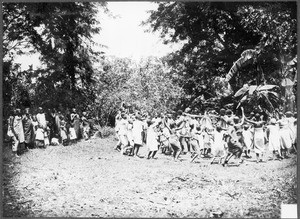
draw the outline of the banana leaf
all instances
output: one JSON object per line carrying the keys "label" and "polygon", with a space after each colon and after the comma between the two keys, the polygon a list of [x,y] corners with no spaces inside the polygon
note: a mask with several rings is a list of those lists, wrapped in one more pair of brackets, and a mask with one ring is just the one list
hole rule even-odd
{"label": "banana leaf", "polygon": [[247,84],[246,84],[235,93],[234,97],[237,97],[245,94],[249,89],[249,85]]}
{"label": "banana leaf", "polygon": [[255,90],[259,87],[255,85],[251,85],[249,88],[249,95],[251,95],[255,92],[253,91],[257,91]]}
{"label": "banana leaf", "polygon": [[246,101],[248,97],[246,96],[242,97],[242,98],[239,102],[236,108],[237,110],[240,106],[240,105]]}
{"label": "banana leaf", "polygon": [[261,85],[263,86],[259,86],[257,89],[258,91],[269,90],[273,89],[274,88],[279,86],[275,85]]}
{"label": "banana leaf", "polygon": [[235,62],[225,77],[228,82],[238,70],[242,67],[248,64],[253,61],[254,57],[255,59],[258,54],[260,53],[255,50],[251,49],[250,49],[243,51],[240,58]]}
{"label": "banana leaf", "polygon": [[293,83],[289,78],[286,78],[282,80],[281,85],[284,87],[289,86],[293,86],[294,85],[294,81]]}

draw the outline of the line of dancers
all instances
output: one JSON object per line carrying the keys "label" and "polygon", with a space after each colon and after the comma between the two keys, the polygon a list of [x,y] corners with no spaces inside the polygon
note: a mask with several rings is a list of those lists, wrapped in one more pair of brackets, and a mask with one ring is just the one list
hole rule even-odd
{"label": "line of dancers", "polygon": [[241,108],[241,115],[237,116],[230,110],[221,109],[219,113],[207,111],[202,114],[192,114],[188,107],[184,112],[180,110],[172,114],[164,114],[151,116],[137,111],[134,113],[130,114],[125,111],[119,111],[116,117],[116,124],[115,129],[118,141],[116,148],[121,154],[140,157],[139,152],[140,147],[146,146],[148,150],[147,159],[156,159],[156,154],[159,149],[166,155],[172,154],[175,161],[179,161],[180,155],[191,154],[191,162],[204,157],[211,157],[211,164],[216,161],[225,166],[234,155],[239,161],[239,163],[243,163],[244,158],[251,158],[250,154],[255,153],[257,163],[268,160],[266,156],[267,151],[271,151],[273,155],[271,159],[277,159],[281,160],[285,158],[293,151],[297,152],[296,141],[297,143],[297,123],[296,114],[289,112],[284,113],[279,113],[273,117],[266,117],[259,113],[252,113],[246,117],[243,108]]}

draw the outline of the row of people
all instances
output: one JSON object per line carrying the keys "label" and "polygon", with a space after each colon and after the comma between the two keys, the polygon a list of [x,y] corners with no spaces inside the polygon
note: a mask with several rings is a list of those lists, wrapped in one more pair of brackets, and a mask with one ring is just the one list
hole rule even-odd
{"label": "row of people", "polygon": [[255,152],[257,162],[261,162],[267,149],[273,152],[273,158],[277,157],[282,160],[291,150],[293,146],[296,151],[296,126],[297,121],[289,111],[284,116],[281,112],[278,118],[267,118],[267,121],[262,114],[250,114],[249,118],[245,117],[243,110],[241,118],[234,114],[229,110],[226,111],[222,109],[218,114],[211,114],[207,112],[202,115],[196,115],[190,114],[188,109],[184,112],[178,111],[175,119],[171,114],[151,118],[146,115],[142,115],[138,112],[133,115],[129,115],[119,112],[116,118],[116,125],[115,129],[118,137],[117,149],[123,154],[128,154],[133,156],[138,155],[139,148],[143,145],[147,146],[149,152],[147,158],[154,158],[160,146],[163,151],[171,151],[175,160],[178,160],[180,154],[192,153],[192,162],[197,158],[205,156],[209,153],[213,156],[212,163],[218,156],[220,161],[224,165],[228,163],[229,159],[234,155],[243,161],[242,153],[245,153],[245,157],[250,157],[250,152]]}
{"label": "row of people", "polygon": [[40,147],[46,147],[49,145],[57,145],[61,143],[65,146],[69,144],[82,138],[86,140],[90,137],[91,126],[91,122],[87,117],[87,113],[84,111],[80,117],[75,108],[70,115],[64,115],[60,112],[53,111],[48,113],[45,113],[42,107],[39,107],[37,113],[33,115],[30,111],[30,108],[25,108],[24,113],[19,109],[15,109],[8,119],[7,124],[8,124],[7,135],[12,141],[12,150],[16,157],[18,154],[18,148],[20,148],[20,145],[24,144],[26,149]]}

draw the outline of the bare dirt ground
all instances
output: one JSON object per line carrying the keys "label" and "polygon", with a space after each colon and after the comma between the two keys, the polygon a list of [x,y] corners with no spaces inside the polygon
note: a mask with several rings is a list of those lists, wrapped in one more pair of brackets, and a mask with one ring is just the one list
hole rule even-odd
{"label": "bare dirt ground", "polygon": [[[211,217],[213,212],[222,212],[224,217],[239,217],[244,218],[261,217],[280,218],[280,203],[292,204],[297,203],[296,164],[296,154],[282,161],[277,160],[256,164],[253,158],[246,160],[244,164],[236,167],[234,158],[227,168],[217,164],[210,165],[210,160],[202,158],[195,163],[189,163],[189,155],[181,156],[181,162],[175,162],[168,156],[158,153],[156,160],[150,160],[124,156],[114,150],[116,142],[114,138],[100,139],[82,142],[69,146],[50,146],[46,149],[34,149],[25,153],[19,158],[13,158],[9,147],[4,146],[3,165],[3,211],[5,217],[146,217]],[[147,152],[144,146],[139,153],[144,156]]]}

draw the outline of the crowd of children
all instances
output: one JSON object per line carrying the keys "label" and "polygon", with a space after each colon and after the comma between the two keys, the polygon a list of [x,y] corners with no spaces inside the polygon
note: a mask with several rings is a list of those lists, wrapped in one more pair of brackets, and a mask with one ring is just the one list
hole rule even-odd
{"label": "crowd of children", "polygon": [[86,112],[82,112],[82,115],[79,115],[74,107],[71,113],[64,115],[59,111],[53,110],[44,111],[43,108],[39,107],[36,114],[31,112],[30,108],[25,108],[23,112],[19,108],[15,109],[8,119],[7,124],[7,135],[12,141],[12,150],[17,158],[22,144],[26,149],[39,148],[45,148],[50,145],[56,145],[61,144],[66,146],[82,138],[88,140],[91,133],[91,123]]}
{"label": "crowd of children", "polygon": [[231,110],[221,109],[219,113],[215,112],[206,112],[203,114],[191,114],[188,107],[184,112],[180,111],[173,114],[168,114],[156,115],[151,117],[138,111],[134,113],[130,114],[125,111],[119,111],[116,117],[116,124],[115,128],[118,141],[116,148],[122,155],[136,156],[140,157],[139,152],[139,148],[144,145],[148,150],[147,159],[155,158],[157,152],[160,148],[164,154],[171,154],[176,162],[180,155],[190,153],[192,163],[196,158],[207,157],[212,157],[211,164],[217,159],[224,167],[232,156],[239,158],[241,163],[253,153],[256,155],[256,162],[260,162],[267,159],[265,156],[267,151],[271,151],[273,155],[273,159],[283,159],[288,157],[292,150],[296,153],[297,129],[297,122],[296,115],[290,112],[282,113],[275,113],[273,117],[268,117],[259,113],[250,113],[247,118],[242,107],[241,110],[241,116],[234,115]]}

